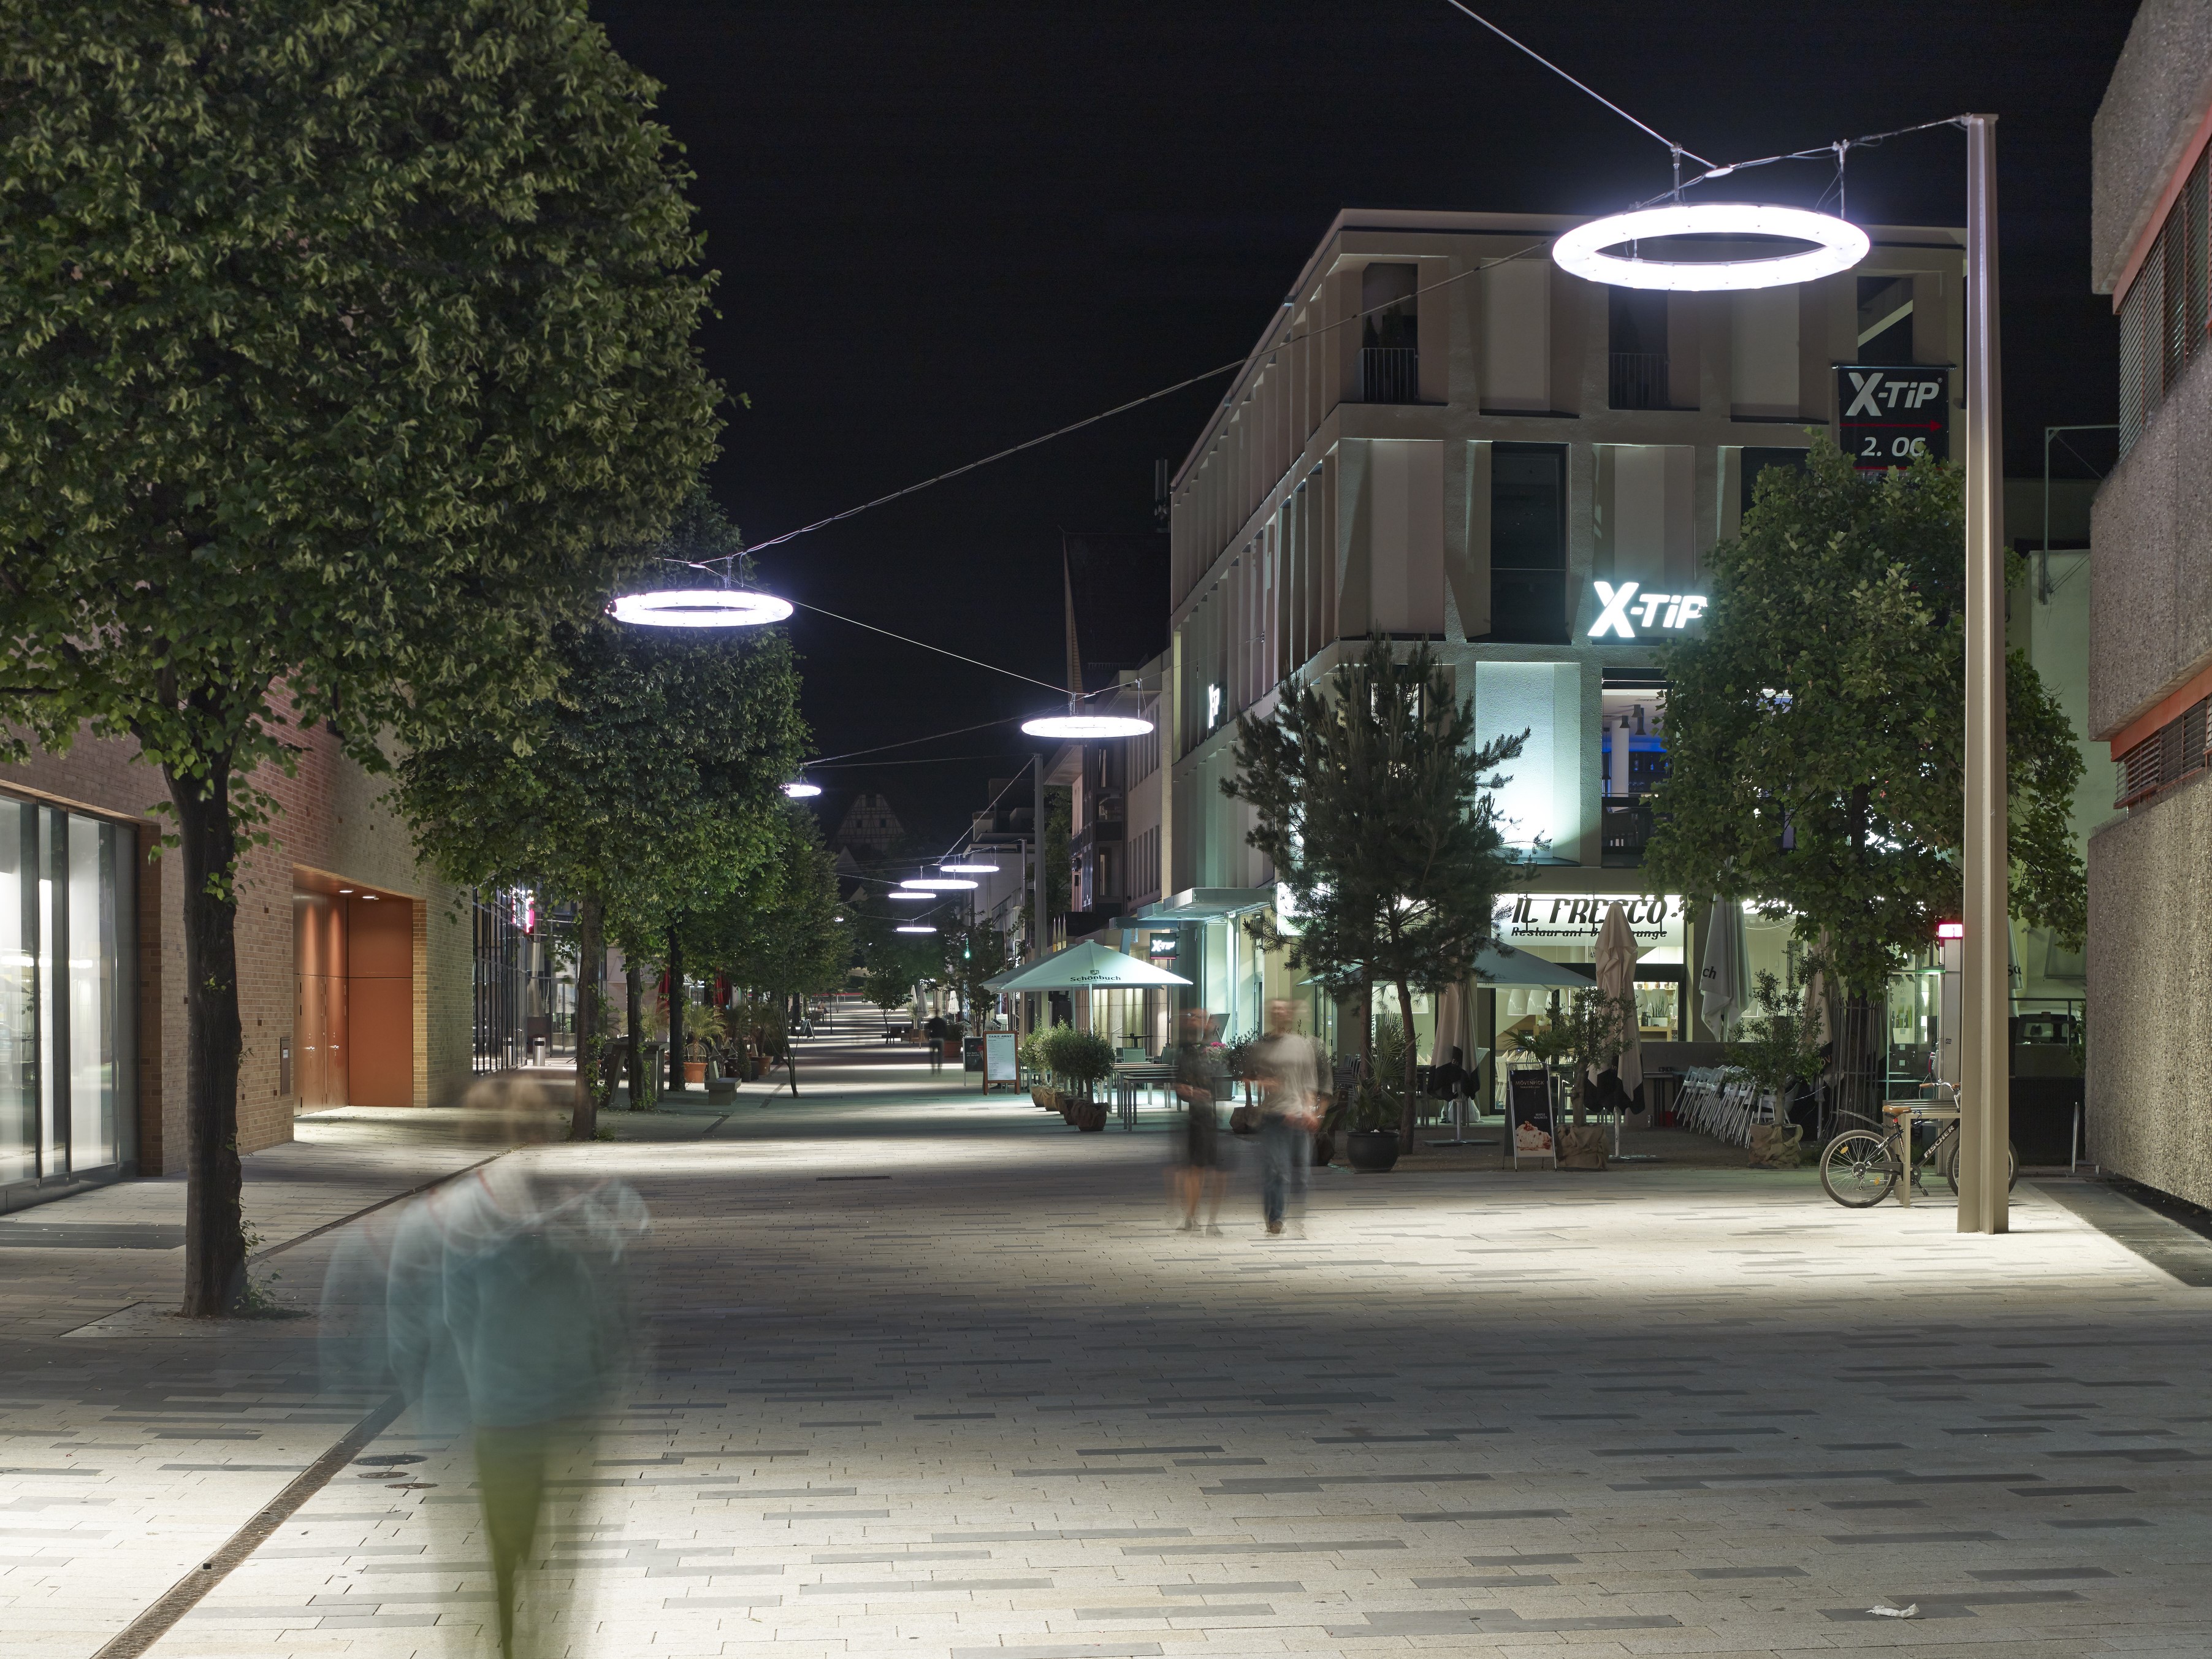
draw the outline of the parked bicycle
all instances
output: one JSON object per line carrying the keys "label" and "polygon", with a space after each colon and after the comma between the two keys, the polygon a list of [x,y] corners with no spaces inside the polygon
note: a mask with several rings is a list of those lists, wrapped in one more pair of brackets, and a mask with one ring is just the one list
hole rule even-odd
{"label": "parked bicycle", "polygon": [[[1923,1173],[1931,1168],[1946,1181],[1954,1196],[1959,1189],[1958,1171],[1960,1155],[1960,1120],[1956,1088],[1942,1084],[1950,1092],[1949,1103],[1916,1103],[1911,1114],[1899,1113],[1892,1127],[1850,1128],[1832,1139],[1824,1151],[1820,1165],[1820,1185],[1833,1200],[1847,1207],[1871,1207],[1893,1194],[1908,1162],[1914,1192],[1923,1187]],[[1911,1137],[1916,1127],[1943,1125],[1922,1152]],[[2016,1147],[2008,1143],[2008,1190],[2017,1182],[2019,1163]],[[1864,1124],[1867,1121],[1855,1114],[1844,1114]]]}

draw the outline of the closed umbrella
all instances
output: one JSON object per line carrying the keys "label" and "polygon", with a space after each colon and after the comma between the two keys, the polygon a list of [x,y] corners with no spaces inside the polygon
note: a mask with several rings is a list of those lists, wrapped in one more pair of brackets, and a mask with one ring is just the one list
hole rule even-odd
{"label": "closed umbrella", "polygon": [[1741,1016],[1747,1001],[1744,969],[1746,953],[1741,909],[1739,902],[1716,900],[1708,913],[1700,979],[1700,1015],[1705,1025],[1725,1042],[1732,1026]]}
{"label": "closed umbrella", "polygon": [[1446,988],[1437,995],[1434,1036],[1431,1048],[1430,1063],[1433,1066],[1446,1063],[1454,1046],[1464,1047],[1462,1030],[1464,1023],[1462,1010],[1464,991],[1462,986],[1455,984]]}
{"label": "closed umbrella", "polygon": [[[1621,903],[1616,901],[1609,908],[1598,939],[1595,953],[1595,979],[1598,988],[1610,996],[1627,999],[1632,1005],[1634,994],[1634,969],[1638,952],[1633,933]],[[1639,1024],[1632,1018],[1626,1028],[1625,1045],[1616,1063],[1621,1088],[1632,1096],[1642,1083]]]}

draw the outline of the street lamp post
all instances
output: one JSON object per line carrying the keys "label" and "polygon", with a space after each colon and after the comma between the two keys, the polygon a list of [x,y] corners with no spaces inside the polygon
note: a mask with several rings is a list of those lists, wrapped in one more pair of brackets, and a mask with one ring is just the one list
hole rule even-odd
{"label": "street lamp post", "polygon": [[2005,700],[2005,653],[2001,477],[2002,428],[1997,299],[1996,193],[1993,115],[1971,114],[1961,118],[1967,143],[1966,423],[1966,712],[1961,1094],[1959,1231],[2002,1233],[2008,1224],[2009,1071],[2008,872]]}

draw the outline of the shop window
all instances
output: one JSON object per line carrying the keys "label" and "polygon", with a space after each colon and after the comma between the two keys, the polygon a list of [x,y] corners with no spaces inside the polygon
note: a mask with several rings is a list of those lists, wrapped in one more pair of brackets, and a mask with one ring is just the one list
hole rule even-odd
{"label": "shop window", "polygon": [[1914,283],[1907,276],[1862,276],[1857,279],[1857,362],[1863,364],[1908,364],[1913,362]]}
{"label": "shop window", "polygon": [[1501,642],[1565,644],[1567,637],[1565,593],[1565,449],[1560,446],[1501,444],[1492,446],[1491,518],[1491,641]]}
{"label": "shop window", "polygon": [[118,1172],[136,1156],[132,1075],[135,833],[127,828],[49,807],[0,798],[0,1182],[33,1182],[106,1171]]}
{"label": "shop window", "polygon": [[1666,691],[1658,676],[1631,675],[1610,678],[1601,694],[1601,729],[1596,747],[1603,826],[1602,863],[1611,867],[1639,865],[1654,826],[1649,798],[1669,775],[1666,741]]}

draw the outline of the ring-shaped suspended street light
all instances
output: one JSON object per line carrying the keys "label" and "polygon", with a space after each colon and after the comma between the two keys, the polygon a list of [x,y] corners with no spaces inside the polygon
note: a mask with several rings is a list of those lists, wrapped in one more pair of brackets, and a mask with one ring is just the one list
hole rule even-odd
{"label": "ring-shaped suspended street light", "polygon": [[939,930],[934,927],[925,925],[900,925],[894,931],[902,934],[936,934]]}
{"label": "ring-shaped suspended street light", "polygon": [[[1798,208],[1765,204],[1720,203],[1671,204],[1604,216],[1562,234],[1553,243],[1553,258],[1564,270],[1593,282],[1643,289],[1697,291],[1747,289],[1805,283],[1850,269],[1865,258],[1871,244],[1864,231],[1840,218]],[[1624,243],[1686,235],[1721,236],[1761,235],[1814,242],[1811,249],[1774,256],[1706,260],[1672,260],[1622,257],[1605,251]]]}
{"label": "ring-shaped suspended street light", "polygon": [[638,625],[670,628],[705,629],[761,626],[784,620],[794,613],[789,601],[753,590],[738,588],[665,589],[616,596],[608,610],[617,620]]}
{"label": "ring-shaped suspended street light", "polygon": [[996,873],[1000,867],[995,863],[964,860],[959,862],[950,862],[940,865],[939,869],[943,873],[962,875],[969,874]]}
{"label": "ring-shaped suspended street light", "polygon": [[1035,718],[1024,722],[1021,730],[1028,735],[1072,741],[1086,741],[1142,735],[1155,730],[1152,721],[1135,716],[1078,713],[1074,698],[1071,698],[1067,714]]}
{"label": "ring-shaped suspended street light", "polygon": [[885,896],[891,900],[899,901],[929,902],[937,896],[928,891],[893,890]]}
{"label": "ring-shaped suspended street light", "polygon": [[901,889],[913,891],[926,892],[962,891],[976,890],[978,884],[970,879],[951,878],[922,878],[901,881]]}
{"label": "ring-shaped suspended street light", "polygon": [[820,786],[803,778],[785,782],[781,786],[782,793],[791,799],[798,799],[818,797],[823,792]]}

